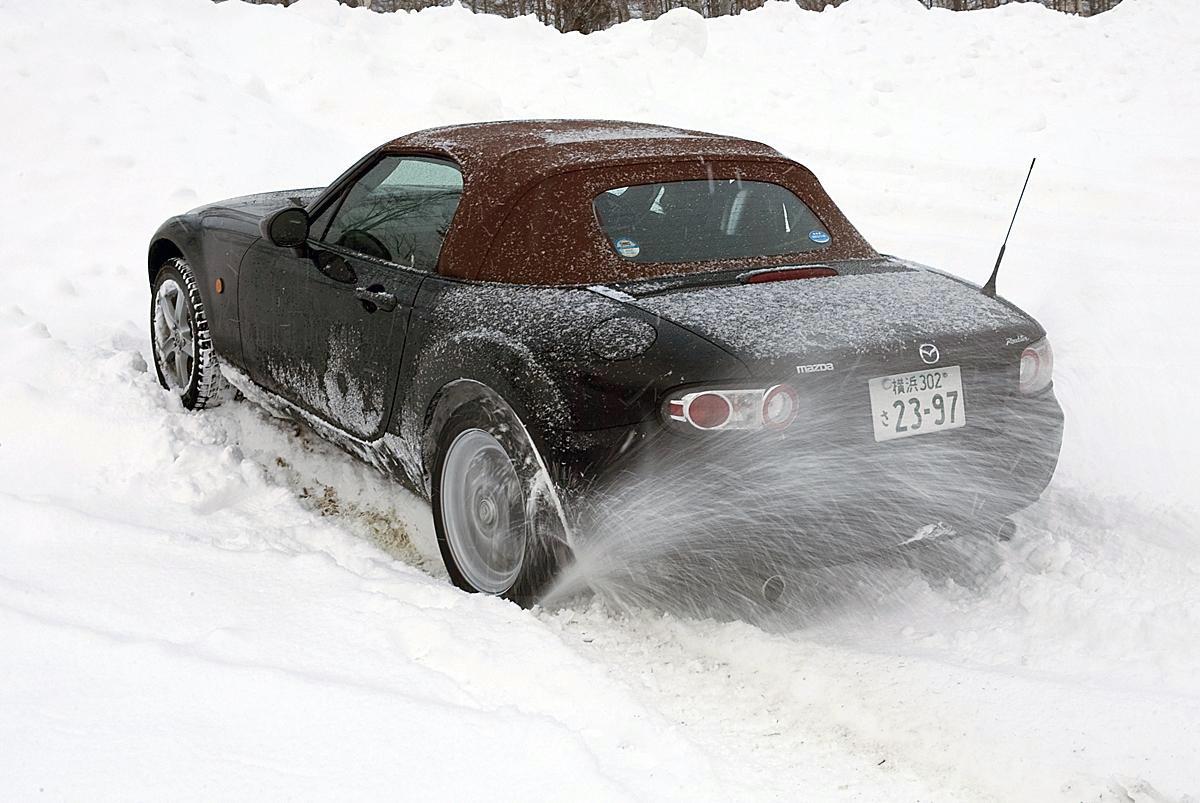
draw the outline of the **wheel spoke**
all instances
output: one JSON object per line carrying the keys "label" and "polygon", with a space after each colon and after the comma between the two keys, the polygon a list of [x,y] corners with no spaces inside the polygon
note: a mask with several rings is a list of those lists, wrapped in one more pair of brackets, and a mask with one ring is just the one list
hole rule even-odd
{"label": "wheel spoke", "polygon": [[177,327],[177,321],[175,309],[167,297],[165,293],[160,293],[158,300],[158,306],[165,324],[168,330],[173,332]]}
{"label": "wheel spoke", "polygon": [[187,312],[186,306],[186,302],[183,291],[179,289],[176,293],[175,308],[175,318],[176,328],[185,324]]}
{"label": "wheel spoke", "polygon": [[187,358],[183,351],[178,349],[174,351],[174,363],[176,371],[176,377],[180,388],[186,388],[189,378],[189,373],[187,365]]}
{"label": "wheel spoke", "polygon": [[167,381],[168,386],[173,387],[178,387],[176,360],[177,360],[178,350],[172,342],[168,342],[165,346],[159,350],[159,362],[160,368],[164,377]]}
{"label": "wheel spoke", "polygon": [[189,357],[195,358],[195,343],[190,331],[186,331],[180,335],[180,349]]}
{"label": "wheel spoke", "polygon": [[166,330],[165,325],[160,325],[158,321],[155,321],[153,334],[155,347],[160,354],[165,354],[173,345],[173,341],[169,334]]}

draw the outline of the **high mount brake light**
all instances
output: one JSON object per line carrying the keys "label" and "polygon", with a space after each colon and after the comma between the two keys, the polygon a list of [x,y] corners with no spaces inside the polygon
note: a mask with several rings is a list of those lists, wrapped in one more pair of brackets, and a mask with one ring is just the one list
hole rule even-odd
{"label": "high mount brake light", "polygon": [[744,283],[751,284],[790,280],[834,277],[839,275],[837,271],[825,266],[807,267],[771,268],[745,273],[737,277]]}
{"label": "high mount brake light", "polygon": [[670,419],[707,431],[737,429],[742,430],[769,429],[784,429],[795,419],[799,406],[799,398],[792,386],[781,384],[764,389],[697,390],[669,400],[666,406],[667,415]]}
{"label": "high mount brake light", "polygon": [[1019,374],[1019,392],[1025,395],[1029,395],[1039,392],[1051,384],[1053,373],[1053,353],[1048,339],[1044,338],[1026,347],[1023,351],[1020,359]]}

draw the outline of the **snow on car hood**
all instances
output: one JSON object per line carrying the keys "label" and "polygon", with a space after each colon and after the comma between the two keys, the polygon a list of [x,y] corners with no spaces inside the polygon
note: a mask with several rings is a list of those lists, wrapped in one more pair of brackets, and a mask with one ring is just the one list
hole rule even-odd
{"label": "snow on car hood", "polygon": [[935,336],[964,337],[977,333],[1026,331],[1031,321],[1014,308],[954,279],[923,269],[903,269],[810,279],[692,288],[632,300],[635,305],[690,330],[746,358],[761,359],[805,353],[839,351],[865,352]]}
{"label": "snow on car hood", "polygon": [[291,190],[273,191],[242,196],[226,199],[193,209],[188,214],[206,214],[243,213],[249,217],[260,218],[273,211],[289,206],[305,206],[323,191],[323,187]]}

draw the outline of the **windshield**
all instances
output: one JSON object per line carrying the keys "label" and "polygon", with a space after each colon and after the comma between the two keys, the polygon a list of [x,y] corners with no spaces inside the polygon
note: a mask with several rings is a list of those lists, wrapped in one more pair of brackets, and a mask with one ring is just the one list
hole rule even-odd
{"label": "windshield", "polygon": [[634,262],[678,263],[773,256],[825,249],[832,240],[827,228],[792,191],[772,183],[733,179],[729,180],[690,180],[612,188],[593,199],[593,206],[602,230],[619,256]]}

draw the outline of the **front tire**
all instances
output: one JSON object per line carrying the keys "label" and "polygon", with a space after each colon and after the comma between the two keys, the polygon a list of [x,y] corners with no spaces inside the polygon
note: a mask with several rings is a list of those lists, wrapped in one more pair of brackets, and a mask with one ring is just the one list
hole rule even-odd
{"label": "front tire", "polygon": [[153,284],[150,314],[151,340],[156,374],[162,387],[178,396],[186,409],[196,410],[218,405],[227,394],[227,385],[221,375],[218,362],[212,343],[206,312],[195,276],[189,264],[183,258],[171,258],[161,266]]}
{"label": "front tire", "polygon": [[501,401],[482,399],[465,404],[448,419],[438,435],[431,482],[431,500],[439,549],[452,582],[466,591],[500,596],[526,607],[534,605],[556,576],[566,550],[565,524],[547,473],[525,429],[513,411]]}

